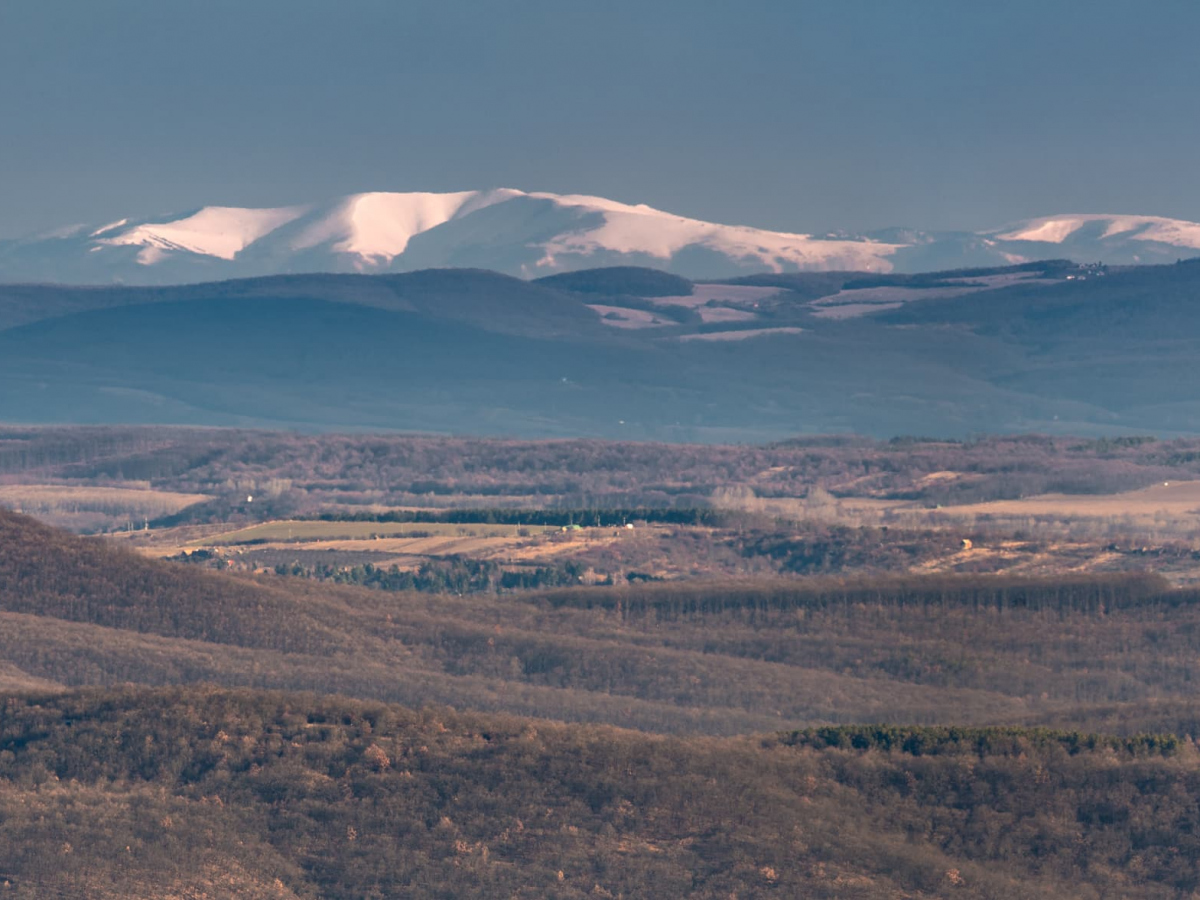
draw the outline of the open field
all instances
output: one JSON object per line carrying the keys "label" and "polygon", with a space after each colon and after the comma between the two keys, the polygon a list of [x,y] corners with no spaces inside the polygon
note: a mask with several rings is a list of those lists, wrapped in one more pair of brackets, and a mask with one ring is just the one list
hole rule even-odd
{"label": "open field", "polygon": [[[552,526],[530,526],[430,523],[272,522],[230,533],[186,527],[134,532],[109,537],[150,558],[170,558],[202,551],[211,552],[218,567],[261,570],[263,560],[307,559],[345,567],[367,563],[386,568],[414,569],[429,559],[466,558],[519,566],[552,564],[553,560],[602,551],[617,542],[652,541],[670,533],[666,528],[651,526],[637,532],[601,527],[564,531]],[[353,538],[346,533],[367,535]]]}
{"label": "open field", "polygon": [[295,542],[270,542],[255,545],[255,549],[270,550],[302,549],[309,552],[333,551],[344,554],[387,554],[376,564],[385,566],[392,565],[411,566],[422,558],[462,556],[478,559],[539,559],[553,554],[555,547],[538,538],[520,537],[515,535],[467,536],[443,536],[427,537],[383,537],[375,539],[348,539]]}
{"label": "open field", "polygon": [[47,484],[23,484],[19,485],[0,485],[0,504],[27,512],[63,510],[96,511],[105,512],[128,511],[139,514],[160,515],[177,512],[190,505],[211,499],[208,495],[182,493],[135,487],[111,487]]}
{"label": "open field", "polygon": [[1090,518],[1128,517],[1148,522],[1161,521],[1166,518],[1193,522],[1200,526],[1200,481],[1170,481],[1137,490],[1112,494],[1086,495],[1048,494],[1012,500],[993,501],[985,503],[945,507],[939,510],[943,515],[985,515],[1011,517],[1030,516],[1052,516]]}
{"label": "open field", "polygon": [[259,542],[343,541],[347,540],[372,541],[387,538],[441,537],[472,538],[513,538],[559,531],[558,528],[530,525],[423,523],[335,522],[296,520],[269,522],[205,538],[201,543],[207,546],[226,546]]}
{"label": "open field", "polygon": [[[471,559],[498,565],[572,567],[603,579],[792,576],[870,572],[1100,572],[1150,569],[1183,586],[1200,581],[1200,442],[1139,437],[1098,440],[1028,436],[957,443],[910,437],[881,443],[853,437],[802,438],[774,445],[705,447],[598,441],[516,441],[406,436],[301,435],[259,432],[67,428],[0,432],[0,501],[77,532],[104,532],[146,555],[173,556],[221,547],[220,558],[203,557],[214,567],[254,568],[260,556],[288,564],[295,558],[316,569],[396,564],[404,567]],[[673,525],[638,529],[633,538],[603,529],[562,534],[512,518],[514,509],[528,510],[530,519],[570,509],[579,523],[602,510],[680,512]],[[355,521],[404,510],[472,510],[477,523]],[[477,524],[493,517],[511,524]]]}
{"label": "open field", "polygon": [[145,520],[176,513],[185,508],[211,499],[209,495],[158,490],[145,485],[116,487],[33,483],[29,484],[0,484],[0,507],[34,515],[54,525],[80,531],[118,528],[127,523],[135,527],[141,526]]}
{"label": "open field", "polygon": [[[923,501],[856,496],[758,497],[747,494],[723,496],[719,502],[725,507],[797,520],[843,521],[854,524],[902,524],[909,527],[972,526],[984,523],[1024,528],[1055,523],[1077,522],[1098,529],[1127,533],[1132,529],[1184,535],[1200,534],[1200,480],[1168,481],[1132,491],[1100,494],[1047,493],[1016,499],[941,506]],[[925,477],[928,484],[949,482],[962,477],[959,473],[939,472]]]}
{"label": "open field", "polygon": [[[426,537],[380,537],[373,539],[347,539],[304,542],[303,547],[310,550],[334,550],[344,552],[380,552],[409,556],[467,556],[483,559],[503,558],[526,562],[539,561],[553,556],[577,552],[583,549],[611,543],[625,535],[608,528],[591,528],[563,534],[554,529],[527,536],[514,533],[472,533],[476,530],[468,525],[466,534],[445,534]],[[271,543],[266,546],[282,548],[297,544]]]}
{"label": "open field", "polygon": [[432,560],[470,560],[503,568],[572,565],[585,581],[624,582],[627,577],[678,580],[864,573],[1014,575],[1035,577],[1153,571],[1178,588],[1200,584],[1200,541],[1142,542],[1138,540],[1070,536],[1071,527],[1030,529],[1030,534],[952,521],[912,529],[893,526],[850,526],[836,521],[818,522],[809,519],[750,530],[699,526],[651,525],[632,530],[595,527],[563,532],[554,529],[522,535],[494,526],[458,526],[441,524],[436,534],[412,524],[410,531],[366,537],[324,537],[287,540],[285,533],[269,540],[230,541],[231,532],[205,532],[194,527],[112,535],[108,538],[151,558],[190,558],[199,551],[206,554],[195,559],[215,568],[260,571],[295,562],[312,569],[345,571],[363,565],[412,571]]}
{"label": "open field", "polygon": [[680,336],[679,341],[740,341],[756,337],[787,334],[801,334],[805,329],[793,326],[784,326],[773,328],[747,329],[732,331],[710,332]]}
{"label": "open field", "polygon": [[1149,570],[1161,575],[1176,587],[1200,585],[1200,562],[1195,551],[1177,550],[1170,552],[1160,547],[1120,546],[1113,544],[1102,547],[1093,542],[1061,541],[1048,542],[1000,540],[986,543],[973,542],[952,553],[916,563],[907,571],[917,575],[971,572],[999,572],[1026,577],[1047,577]]}

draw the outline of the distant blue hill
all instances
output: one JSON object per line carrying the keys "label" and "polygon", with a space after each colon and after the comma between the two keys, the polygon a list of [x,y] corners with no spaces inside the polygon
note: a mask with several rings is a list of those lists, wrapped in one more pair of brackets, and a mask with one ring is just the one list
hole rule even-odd
{"label": "distant blue hill", "polygon": [[[0,286],[0,420],[11,422],[127,422],[427,431],[536,436],[584,435],[701,441],[758,440],[812,432],[907,433],[954,436],[1015,431],[1200,433],[1200,393],[1192,373],[1200,351],[1200,263],[1125,268],[1079,267],[1060,261],[1031,266],[908,277],[849,272],[836,275],[746,278],[729,285],[682,283],[660,272],[626,269],[532,282],[480,270],[433,270],[407,274],[290,276],[159,288]],[[667,285],[692,294],[653,294]]]}

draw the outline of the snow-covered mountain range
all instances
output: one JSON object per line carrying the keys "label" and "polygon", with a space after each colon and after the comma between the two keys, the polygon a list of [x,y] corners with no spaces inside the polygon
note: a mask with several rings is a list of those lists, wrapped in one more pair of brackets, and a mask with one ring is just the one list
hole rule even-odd
{"label": "snow-covered mountain range", "polygon": [[524,277],[609,265],[646,265],[703,280],[754,272],[816,270],[915,271],[1008,264],[1059,257],[1116,264],[1163,262],[1200,255],[1200,223],[1147,216],[1115,215],[1062,215],[1029,220],[983,232],[926,232],[898,229],[862,234],[796,234],[717,224],[597,197],[500,189],[449,193],[362,193],[323,203],[274,208],[206,207],[179,215],[122,219],[105,224],[75,226],[27,238],[0,242],[0,282],[169,284],[299,272],[395,272],[437,267],[478,267]]}

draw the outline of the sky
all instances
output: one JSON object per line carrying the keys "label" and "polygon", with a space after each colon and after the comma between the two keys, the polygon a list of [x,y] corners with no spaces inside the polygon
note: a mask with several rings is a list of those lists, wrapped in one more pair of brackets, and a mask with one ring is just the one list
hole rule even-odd
{"label": "sky", "polygon": [[1200,5],[1192,2],[885,0],[156,0],[0,0],[0,238],[129,216],[177,213],[205,205],[271,206],[316,201],[365,190],[444,191],[497,187],[594,194],[724,223],[815,233],[900,226],[934,230],[994,228],[1022,218],[1068,212],[1114,212],[1200,219],[1200,53]]}

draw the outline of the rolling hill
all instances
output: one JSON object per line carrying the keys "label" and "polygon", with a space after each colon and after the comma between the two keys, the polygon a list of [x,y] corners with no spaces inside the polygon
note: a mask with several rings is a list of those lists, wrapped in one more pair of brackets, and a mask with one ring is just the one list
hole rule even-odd
{"label": "rolling hill", "polygon": [[1198,674],[1190,636],[1198,618],[1195,592],[1168,589],[1158,578],[1120,575],[1041,582],[999,577],[960,576],[882,581],[767,580],[760,583],[709,581],[457,596],[379,591],[266,574],[240,576],[139,557],[103,541],[72,536],[0,510],[0,663],[9,685],[81,687],[133,683],[162,686],[202,682],[234,687],[315,691],[418,706],[435,702],[463,708],[678,733],[732,734],[826,723],[1039,724],[1078,728],[1119,720],[1121,729],[1187,732],[1200,725],[1190,683]]}
{"label": "rolling hill", "polygon": [[769,440],[800,433],[924,434],[955,437],[982,432],[1128,433],[1187,434],[1200,433],[1200,404],[1189,377],[1200,343],[1195,297],[1200,290],[1200,263],[1112,268],[1054,261],[1018,266],[908,275],[859,272],[766,274],[724,282],[691,282],[658,271],[632,268],[588,270],[531,282],[483,270],[434,270],[388,275],[295,275],[171,287],[0,286],[0,419],[13,422],[202,424],[539,436],[600,436],[630,440],[717,441]]}
{"label": "rolling hill", "polygon": [[99,540],[74,537],[0,511],[0,890],[14,897],[160,898],[481,897],[526,893],[562,898],[637,895],[649,888],[668,896],[958,897],[1170,897],[1197,890],[1195,821],[1200,765],[1191,739],[1200,723],[1195,697],[1197,597],[1142,576],[1039,581],[970,577],[877,582],[805,581],[572,589],[484,598],[393,594],[268,577],[237,577],[139,558]]}

